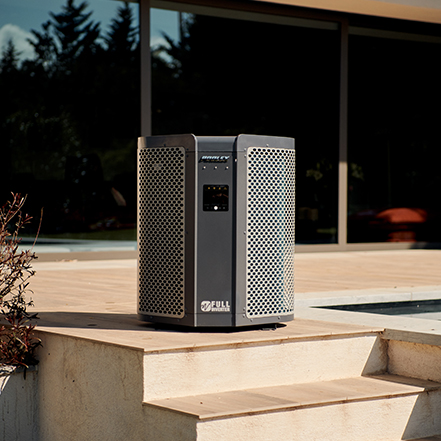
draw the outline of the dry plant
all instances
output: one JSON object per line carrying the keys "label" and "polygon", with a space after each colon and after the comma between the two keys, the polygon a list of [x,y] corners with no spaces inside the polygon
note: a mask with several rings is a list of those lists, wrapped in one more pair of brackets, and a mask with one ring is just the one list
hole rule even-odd
{"label": "dry plant", "polygon": [[6,324],[0,326],[0,364],[28,367],[38,363],[35,356],[36,348],[41,345],[41,341],[33,336],[35,326],[31,321],[37,318],[37,314],[31,314],[27,311],[28,307],[33,306],[32,300],[26,300],[25,292],[33,292],[28,290],[29,280],[35,273],[32,267],[32,261],[37,258],[33,251],[33,247],[29,250],[19,250],[21,239],[18,234],[33,219],[28,214],[23,215],[22,211],[26,198],[18,194],[12,194],[12,199],[0,208],[0,309]]}

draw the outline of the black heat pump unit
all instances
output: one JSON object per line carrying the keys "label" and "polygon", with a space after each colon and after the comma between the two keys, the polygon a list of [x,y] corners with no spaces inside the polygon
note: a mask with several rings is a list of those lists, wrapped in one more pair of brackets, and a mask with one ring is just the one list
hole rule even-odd
{"label": "black heat pump unit", "polygon": [[232,327],[292,321],[294,314],[295,181],[295,158],[294,139],[288,138],[246,135],[231,137],[199,137],[193,135],[147,136],[138,139],[138,313],[141,320],[197,327]]}

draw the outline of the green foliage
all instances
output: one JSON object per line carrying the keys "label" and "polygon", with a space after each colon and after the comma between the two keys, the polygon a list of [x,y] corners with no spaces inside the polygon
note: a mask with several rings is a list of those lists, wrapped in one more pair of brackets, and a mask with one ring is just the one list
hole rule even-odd
{"label": "green foliage", "polygon": [[35,357],[35,351],[41,344],[40,340],[34,337],[33,332],[35,326],[31,321],[37,318],[36,314],[30,314],[27,310],[28,306],[33,306],[33,302],[26,300],[26,293],[29,284],[29,280],[35,273],[31,265],[36,256],[31,250],[19,250],[20,241],[19,232],[32,218],[27,215],[23,215],[21,211],[26,200],[18,194],[12,194],[12,200],[7,202],[0,210],[0,305],[2,314],[8,325],[0,325],[0,363],[10,365],[27,367],[38,363]]}

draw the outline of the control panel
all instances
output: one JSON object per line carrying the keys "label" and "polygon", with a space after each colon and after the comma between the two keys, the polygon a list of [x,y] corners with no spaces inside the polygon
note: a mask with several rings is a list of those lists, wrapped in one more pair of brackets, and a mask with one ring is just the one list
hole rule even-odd
{"label": "control panel", "polygon": [[228,211],[229,207],[229,185],[216,185],[203,185],[203,211]]}

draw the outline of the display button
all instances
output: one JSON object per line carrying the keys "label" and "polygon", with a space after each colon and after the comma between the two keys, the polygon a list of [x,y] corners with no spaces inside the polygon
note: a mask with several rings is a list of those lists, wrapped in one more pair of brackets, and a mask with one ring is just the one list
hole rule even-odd
{"label": "display button", "polygon": [[229,189],[228,185],[203,185],[203,211],[228,211],[229,195]]}

